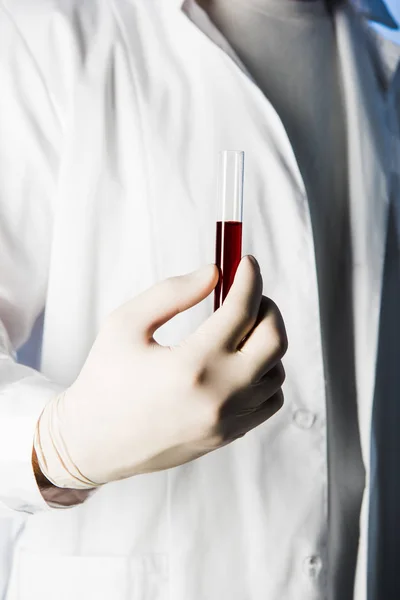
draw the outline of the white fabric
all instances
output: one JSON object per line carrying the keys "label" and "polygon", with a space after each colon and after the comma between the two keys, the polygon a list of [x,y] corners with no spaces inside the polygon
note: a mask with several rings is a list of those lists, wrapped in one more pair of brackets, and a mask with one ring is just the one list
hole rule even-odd
{"label": "white fabric", "polygon": [[[24,528],[5,551],[15,553],[6,600],[108,599],[173,600],[244,600],[321,600],[326,594],[327,487],[325,397],[317,286],[312,231],[303,182],[282,122],[256,86],[229,55],[229,45],[213,42],[214,30],[190,3],[193,24],[172,0],[99,0],[92,2],[49,0],[3,0],[0,13],[0,79],[1,316],[14,347],[26,338],[35,317],[46,303],[41,375],[14,363],[4,347],[1,363],[0,470],[1,497],[10,507],[35,511],[48,507],[40,496],[29,468],[34,423],[48,399],[71,384],[79,373],[105,315],[161,278],[186,272],[214,259],[214,171],[216,152],[223,148],[240,148],[247,152],[244,251],[259,257],[266,291],[282,309],[290,344],[286,359],[285,407],[277,417],[233,445],[183,467],[103,486],[88,502],[70,510],[38,512],[26,520]],[[344,7],[335,14],[349,132],[354,279],[356,354],[360,426],[365,467],[369,464],[370,426],[388,200],[389,110],[377,72],[385,70],[364,45],[365,33],[351,9]],[[211,300],[180,316],[159,333],[160,343],[172,344],[183,338],[211,313]],[[366,539],[368,508],[365,500],[356,600],[366,599]]]}

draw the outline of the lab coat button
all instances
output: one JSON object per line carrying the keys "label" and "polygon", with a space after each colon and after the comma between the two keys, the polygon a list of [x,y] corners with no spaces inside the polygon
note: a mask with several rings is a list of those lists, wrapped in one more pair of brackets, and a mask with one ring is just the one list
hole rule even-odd
{"label": "lab coat button", "polygon": [[299,428],[304,429],[310,429],[314,423],[316,418],[314,414],[306,410],[302,409],[298,409],[293,415],[293,419],[295,423]]}
{"label": "lab coat button", "polygon": [[322,569],[322,560],[317,556],[309,556],[304,559],[303,564],[303,570],[306,575],[312,579],[316,579],[319,575]]}

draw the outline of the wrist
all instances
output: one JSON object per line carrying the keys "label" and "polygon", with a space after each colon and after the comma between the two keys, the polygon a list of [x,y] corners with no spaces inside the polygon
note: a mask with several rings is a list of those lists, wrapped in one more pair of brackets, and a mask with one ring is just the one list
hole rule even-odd
{"label": "wrist", "polygon": [[65,412],[62,407],[65,396],[64,392],[49,402],[45,407],[38,421],[34,438],[34,446],[38,467],[44,477],[53,487],[72,490],[93,490],[101,485],[90,480],[82,474],[70,455],[68,447],[62,430],[63,420],[60,416],[62,413],[65,417]]}
{"label": "wrist", "polygon": [[35,477],[40,491],[44,499],[50,507],[57,508],[57,509],[77,506],[87,500],[96,490],[82,490],[59,488],[47,479],[41,470],[37,457],[35,448],[33,445],[32,456],[32,464]]}
{"label": "wrist", "polygon": [[35,446],[33,444],[32,453],[32,464],[33,470],[37,484],[41,491],[51,488],[55,487],[45,476],[40,468],[36,452]]}
{"label": "wrist", "polygon": [[[75,489],[72,485],[69,489],[65,484],[61,487],[57,486],[57,480],[53,483],[46,475],[41,465],[42,463],[47,469],[47,462],[44,457],[42,448],[40,444],[40,437],[39,433],[40,423],[40,417],[36,427],[32,453],[32,466],[34,475],[41,494],[49,506],[57,509],[73,507],[78,505],[84,502],[95,492],[97,488],[85,489]],[[39,461],[38,453],[42,459]],[[43,436],[46,438],[46,434]]]}

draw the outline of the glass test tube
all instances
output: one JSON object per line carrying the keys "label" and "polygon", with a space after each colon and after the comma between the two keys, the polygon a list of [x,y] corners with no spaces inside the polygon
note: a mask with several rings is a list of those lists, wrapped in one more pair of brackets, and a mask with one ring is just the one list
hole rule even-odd
{"label": "glass test tube", "polygon": [[243,186],[244,174],[244,151],[224,151],[219,153],[218,184],[218,193],[217,197],[218,207],[216,230],[216,261],[220,274],[220,278],[215,290],[214,305],[214,310],[218,309],[224,301],[233,282],[237,268],[241,259],[242,245]]}

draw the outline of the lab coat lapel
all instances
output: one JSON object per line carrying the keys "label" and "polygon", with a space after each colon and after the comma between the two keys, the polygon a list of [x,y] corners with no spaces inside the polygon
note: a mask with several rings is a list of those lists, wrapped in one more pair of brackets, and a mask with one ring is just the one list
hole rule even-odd
{"label": "lab coat lapel", "polygon": [[183,3],[182,10],[208,38],[215,44],[222,49],[251,80],[254,81],[252,76],[237,54],[227,40],[214,24],[205,12],[196,2],[195,0],[187,0]]}
{"label": "lab coat lapel", "polygon": [[367,597],[367,552],[369,500],[369,474],[371,423],[374,392],[383,272],[386,241],[390,178],[389,170],[391,141],[388,125],[388,110],[385,96],[371,62],[363,27],[348,5],[338,10],[335,17],[339,55],[343,80],[344,98],[348,131],[348,158],[353,269],[354,340],[359,426],[367,486],[362,508],[359,550],[355,589],[355,599],[360,600]]}
{"label": "lab coat lapel", "polygon": [[345,6],[336,13],[337,40],[343,80],[344,98],[348,131],[348,157],[353,265],[353,291],[355,338],[356,370],[361,438],[364,460],[367,465],[369,458],[369,434],[372,403],[374,388],[382,281],[386,237],[389,196],[388,166],[390,159],[390,138],[387,122],[387,110],[386,99],[372,68],[363,28],[350,7]]}

